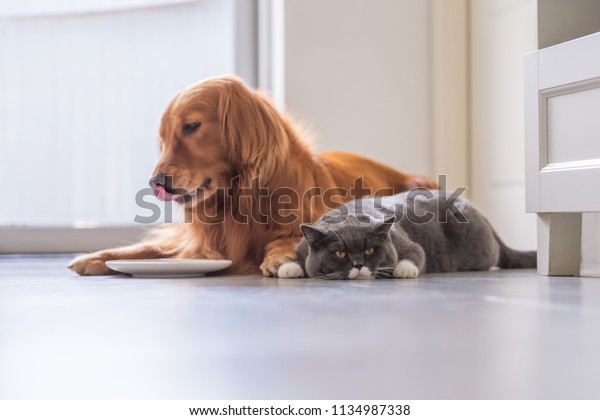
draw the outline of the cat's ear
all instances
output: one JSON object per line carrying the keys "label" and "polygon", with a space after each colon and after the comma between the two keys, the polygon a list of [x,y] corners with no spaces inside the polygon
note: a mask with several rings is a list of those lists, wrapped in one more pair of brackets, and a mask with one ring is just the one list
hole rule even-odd
{"label": "cat's ear", "polygon": [[385,240],[388,238],[389,232],[392,226],[396,220],[396,216],[389,216],[371,232],[370,237],[376,240]]}
{"label": "cat's ear", "polygon": [[313,227],[307,224],[301,224],[300,228],[309,245],[313,249],[317,249],[329,241],[329,235],[321,230]]}

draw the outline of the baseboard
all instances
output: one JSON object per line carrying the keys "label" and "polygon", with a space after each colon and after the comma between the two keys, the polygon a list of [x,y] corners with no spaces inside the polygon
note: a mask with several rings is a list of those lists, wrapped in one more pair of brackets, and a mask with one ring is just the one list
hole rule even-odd
{"label": "baseboard", "polygon": [[60,227],[16,228],[0,228],[0,254],[62,253],[72,253],[87,252],[129,244],[139,241],[147,232],[147,227],[130,226],[129,227],[68,228]]}
{"label": "baseboard", "polygon": [[595,277],[600,276],[600,262],[582,262],[580,269],[580,275],[583,276],[591,276]]}

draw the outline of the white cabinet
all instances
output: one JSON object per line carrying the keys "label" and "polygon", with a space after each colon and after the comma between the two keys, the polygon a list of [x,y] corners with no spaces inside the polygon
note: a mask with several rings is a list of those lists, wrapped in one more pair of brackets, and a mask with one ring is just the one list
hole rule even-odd
{"label": "white cabinet", "polygon": [[538,273],[550,275],[578,275],[580,271],[582,212],[600,212],[600,32],[536,51],[525,56],[526,191],[526,211],[538,213]]}

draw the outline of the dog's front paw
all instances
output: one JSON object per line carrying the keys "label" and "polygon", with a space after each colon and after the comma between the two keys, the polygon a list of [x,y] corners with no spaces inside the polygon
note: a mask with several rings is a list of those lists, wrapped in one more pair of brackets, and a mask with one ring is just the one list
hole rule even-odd
{"label": "dog's front paw", "polygon": [[283,254],[277,254],[275,255],[270,255],[266,256],[261,265],[260,268],[264,276],[269,277],[277,277],[279,268],[286,263],[294,262],[295,257],[295,253],[293,258]]}
{"label": "dog's front paw", "polygon": [[394,271],[394,278],[399,278],[403,279],[412,278],[417,278],[419,274],[419,270],[417,266],[411,261],[407,259],[402,259],[397,265]]}
{"label": "dog's front paw", "polygon": [[281,265],[278,269],[277,273],[278,277],[283,278],[298,278],[305,277],[304,271],[300,265],[296,262],[288,262]]}
{"label": "dog's front paw", "polygon": [[100,252],[96,252],[94,253],[82,255],[75,258],[69,262],[68,267],[72,270],[81,275],[87,276],[119,274],[106,266],[105,262],[110,259],[112,259]]}

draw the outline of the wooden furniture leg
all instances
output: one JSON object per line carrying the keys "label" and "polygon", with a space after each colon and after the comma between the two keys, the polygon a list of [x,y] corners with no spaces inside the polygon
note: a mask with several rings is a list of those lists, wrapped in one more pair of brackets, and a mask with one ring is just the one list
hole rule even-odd
{"label": "wooden furniture leg", "polygon": [[538,213],[538,273],[543,275],[564,276],[578,276],[580,272],[581,256],[581,237],[582,217],[582,213]]}

